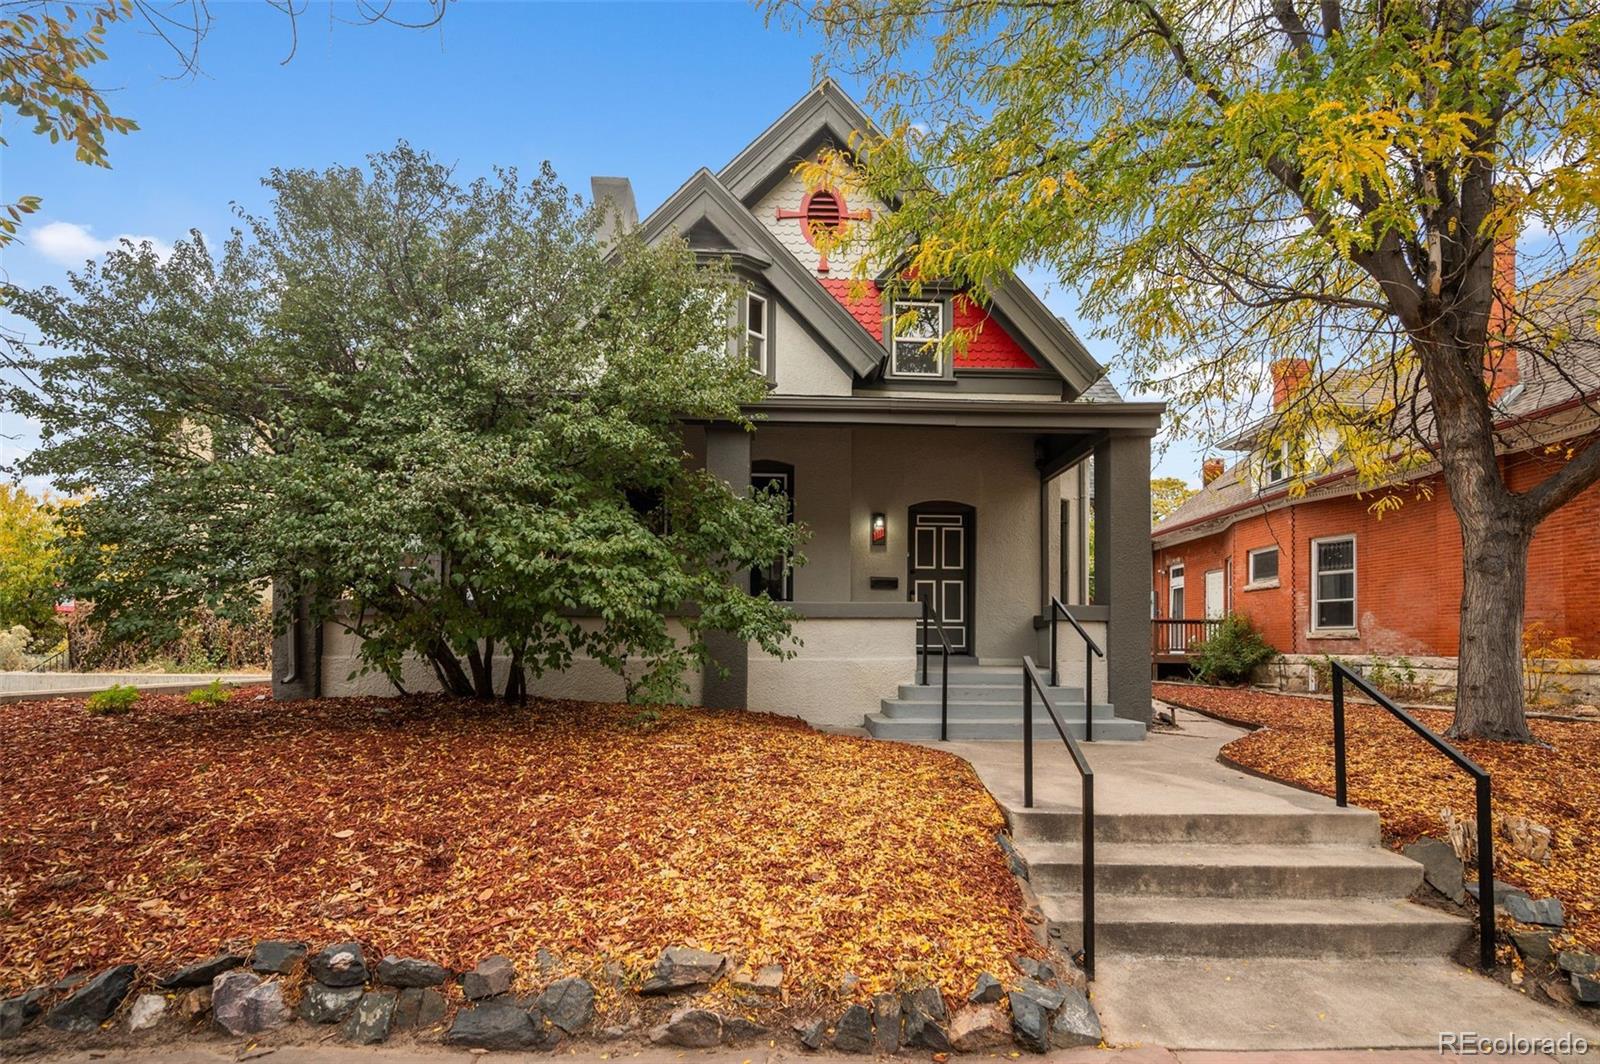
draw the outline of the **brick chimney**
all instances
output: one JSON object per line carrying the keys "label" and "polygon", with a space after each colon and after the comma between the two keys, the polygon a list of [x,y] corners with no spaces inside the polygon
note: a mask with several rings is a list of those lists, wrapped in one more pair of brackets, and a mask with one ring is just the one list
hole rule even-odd
{"label": "brick chimney", "polygon": [[1286,358],[1273,361],[1270,366],[1270,370],[1273,384],[1273,410],[1281,409],[1295,393],[1307,383],[1311,374],[1311,363],[1303,358]]}
{"label": "brick chimney", "polygon": [[1202,466],[1202,486],[1208,486],[1220,477],[1226,468],[1223,458],[1212,457],[1204,459]]}
{"label": "brick chimney", "polygon": [[1515,326],[1512,310],[1516,289],[1516,249],[1514,237],[1506,237],[1496,241],[1493,268],[1494,299],[1489,312],[1488,335],[1484,358],[1484,375],[1491,403],[1516,385],[1520,378],[1516,347],[1510,342]]}

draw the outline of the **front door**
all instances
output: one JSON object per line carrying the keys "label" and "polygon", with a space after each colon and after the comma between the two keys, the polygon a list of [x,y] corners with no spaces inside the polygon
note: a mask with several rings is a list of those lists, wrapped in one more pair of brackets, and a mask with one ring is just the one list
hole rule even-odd
{"label": "front door", "polygon": [[[973,646],[972,569],[974,549],[972,508],[957,504],[921,504],[910,509],[909,578],[908,583],[912,601],[929,601],[941,621],[953,653],[970,655]],[[942,652],[943,646],[936,634],[929,633],[930,649]],[[923,635],[919,621],[919,646]]]}

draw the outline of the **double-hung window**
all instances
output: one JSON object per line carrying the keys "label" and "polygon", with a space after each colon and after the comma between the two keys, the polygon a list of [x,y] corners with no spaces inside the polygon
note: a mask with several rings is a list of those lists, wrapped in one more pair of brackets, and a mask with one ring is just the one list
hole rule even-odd
{"label": "double-hung window", "polygon": [[892,331],[891,372],[894,376],[938,378],[944,376],[943,363],[945,356],[941,342],[944,336],[943,306],[940,302],[898,301],[893,303]]}
{"label": "double-hung window", "polygon": [[1264,452],[1262,464],[1262,487],[1270,487],[1283,483],[1288,479],[1290,470],[1288,442],[1284,442]]}
{"label": "double-hung window", "polygon": [[746,297],[745,330],[745,347],[752,371],[763,376],[768,375],[768,333],[770,328],[767,299],[763,296],[750,291]]}
{"label": "double-hung window", "polygon": [[1347,630],[1356,628],[1356,544],[1353,536],[1312,540],[1312,575],[1313,581],[1312,630]]}

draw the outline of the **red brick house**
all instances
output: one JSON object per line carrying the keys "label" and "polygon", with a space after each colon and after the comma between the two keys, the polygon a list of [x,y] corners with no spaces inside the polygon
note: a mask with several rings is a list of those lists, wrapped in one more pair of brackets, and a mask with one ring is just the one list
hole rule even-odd
{"label": "red brick house", "polygon": [[[1461,540],[1449,493],[1435,465],[1420,471],[1410,483],[1378,493],[1363,485],[1350,467],[1339,467],[1311,481],[1302,497],[1292,499],[1287,471],[1256,444],[1260,432],[1245,432],[1228,444],[1241,454],[1235,461],[1205,460],[1202,490],[1159,523],[1152,532],[1156,660],[1181,662],[1183,649],[1203,633],[1203,626],[1166,623],[1176,619],[1214,619],[1233,612],[1248,617],[1286,659],[1273,667],[1278,682],[1297,687],[1310,679],[1309,663],[1324,656],[1404,658],[1440,683],[1453,684],[1462,579]],[[1558,370],[1538,358],[1509,356],[1486,371],[1504,439],[1502,463],[1511,486],[1522,491],[1549,475],[1564,459],[1563,443],[1585,439],[1600,430],[1600,350],[1595,343],[1593,318],[1586,315],[1585,335],[1578,335]],[[1571,637],[1585,658],[1600,659],[1600,486],[1592,487],[1541,525],[1531,545],[1526,622],[1543,622],[1554,635]],[[1274,410],[1282,408],[1311,368],[1302,360],[1286,359],[1273,366]],[[1579,698],[1600,695],[1600,660],[1569,681]],[[1393,491],[1404,501],[1400,508],[1379,514],[1374,503]]]}

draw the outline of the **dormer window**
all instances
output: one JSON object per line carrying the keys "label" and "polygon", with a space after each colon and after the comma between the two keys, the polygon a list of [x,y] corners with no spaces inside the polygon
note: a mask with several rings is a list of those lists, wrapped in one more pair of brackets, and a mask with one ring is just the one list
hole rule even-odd
{"label": "dormer window", "polygon": [[768,333],[770,325],[766,298],[751,291],[746,298],[745,331],[746,351],[752,371],[762,376],[768,375]]}
{"label": "dormer window", "polygon": [[892,308],[891,374],[898,377],[943,378],[946,353],[941,342],[945,336],[943,303],[927,301],[895,301]]}
{"label": "dormer window", "polygon": [[1285,440],[1275,448],[1270,448],[1263,454],[1262,467],[1262,487],[1271,487],[1288,481],[1290,470],[1289,444]]}

